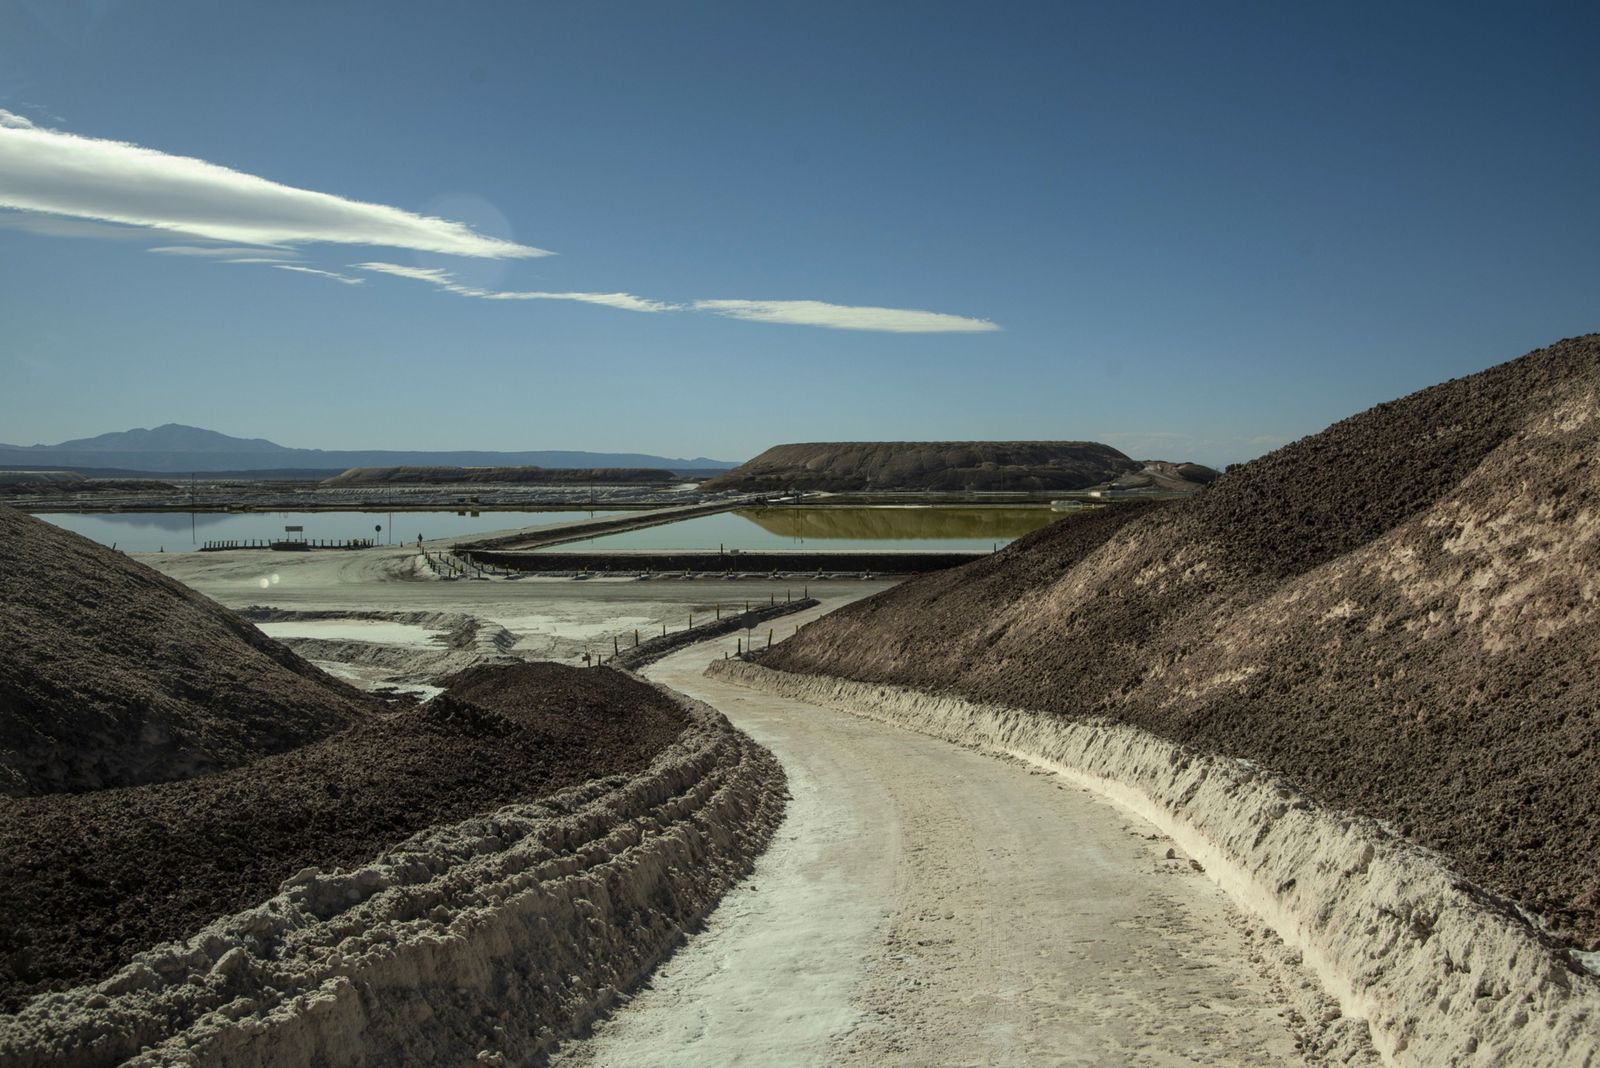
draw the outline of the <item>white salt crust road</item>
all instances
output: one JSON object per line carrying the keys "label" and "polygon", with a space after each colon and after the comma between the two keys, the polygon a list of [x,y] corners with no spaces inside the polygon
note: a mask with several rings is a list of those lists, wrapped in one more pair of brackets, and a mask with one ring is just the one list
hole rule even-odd
{"label": "white salt crust road", "polygon": [[589,1037],[563,1046],[554,1063],[564,1065],[850,1064],[1283,1064],[1301,1059],[1288,1021],[1300,1019],[1281,994],[1286,975],[1263,964],[1260,937],[1235,915],[1225,896],[1139,820],[1054,776],[883,724],[706,678],[701,671],[724,644],[707,642],[660,661],[645,673],[720,710],[782,761],[793,795],[784,824],[748,882],[730,893],[698,934],[659,968],[648,985]]}

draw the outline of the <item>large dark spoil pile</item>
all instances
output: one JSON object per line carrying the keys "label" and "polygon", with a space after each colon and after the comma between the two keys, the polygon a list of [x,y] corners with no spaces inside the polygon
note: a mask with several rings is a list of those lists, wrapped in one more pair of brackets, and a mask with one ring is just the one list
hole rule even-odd
{"label": "large dark spoil pile", "polygon": [[1589,335],[1383,405],[1230,472],[1190,501],[1064,520],[979,563],[916,580],[812,625],[769,655],[772,667],[931,688],[1062,715],[1108,715],[1204,749],[1247,758],[1285,775],[1328,804],[1384,818],[1403,833],[1446,853],[1463,872],[1545,918],[1558,933],[1592,947],[1600,940],[1600,576],[1600,336]]}
{"label": "large dark spoil pile", "polygon": [[149,946],[193,933],[211,920],[264,900],[289,876],[306,867],[354,866],[425,828],[549,794],[589,779],[641,769],[680,733],[684,721],[673,703],[658,691],[617,672],[539,663],[474,668],[456,678],[444,696],[405,712],[369,719],[334,737],[211,776],[131,788],[0,801],[0,853],[7,867],[0,891],[0,1012],[13,1012],[31,995],[94,981]]}
{"label": "large dark spoil pile", "polygon": [[703,490],[781,491],[791,489],[836,491],[877,490],[986,491],[1075,490],[1111,481],[1126,473],[1138,471],[1143,466],[1110,446],[1092,442],[838,442],[777,445],[737,468],[702,484]]}
{"label": "large dark spoil pile", "polygon": [[139,563],[79,536],[10,509],[0,508],[0,794],[14,796],[155,782],[232,767],[265,754],[287,750],[342,729],[374,707],[360,692],[331,678],[207,598]]}

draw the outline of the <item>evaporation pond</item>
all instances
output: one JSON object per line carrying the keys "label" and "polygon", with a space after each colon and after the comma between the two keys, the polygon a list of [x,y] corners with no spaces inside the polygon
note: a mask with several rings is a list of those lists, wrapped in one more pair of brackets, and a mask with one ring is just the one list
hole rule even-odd
{"label": "evaporation pond", "polygon": [[628,551],[804,550],[809,551],[990,551],[1063,517],[1045,507],[895,506],[771,507],[748,508],[552,546],[549,552]]}
{"label": "evaporation pond", "polygon": [[[419,533],[425,540],[551,525],[627,514],[619,511],[481,511],[477,516],[447,510],[394,512],[390,531],[390,512],[192,512],[38,513],[36,517],[96,541],[128,552],[191,551],[214,541],[271,541],[287,538],[329,541],[372,539],[380,543],[414,544]],[[303,527],[299,532],[286,533],[285,526]]]}
{"label": "evaporation pond", "polygon": [[418,625],[384,620],[344,619],[308,619],[267,622],[255,624],[262,632],[275,639],[294,638],[311,638],[342,642],[355,641],[384,645],[437,648],[445,632]]}

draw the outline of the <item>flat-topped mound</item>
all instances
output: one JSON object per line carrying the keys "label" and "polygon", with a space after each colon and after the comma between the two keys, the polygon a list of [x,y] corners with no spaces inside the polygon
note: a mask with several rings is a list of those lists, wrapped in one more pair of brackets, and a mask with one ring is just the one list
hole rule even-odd
{"label": "flat-topped mound", "polygon": [[366,715],[373,705],[358,691],[333,679],[209,599],[121,554],[12,509],[0,508],[0,748],[0,794],[18,796],[150,783],[216,771],[325,737]]}
{"label": "flat-topped mound", "polygon": [[1062,491],[1082,489],[1115,480],[1120,475],[1140,470],[1143,465],[1108,445],[1091,442],[1032,442],[848,442],[787,444],[770,448],[745,464],[702,485],[705,490],[783,491],[788,489],[826,491],[899,490],[954,491]]}
{"label": "flat-topped mound", "polygon": [[1468,877],[1510,896],[1564,937],[1593,948],[1600,942],[1600,680],[1600,336],[1591,334],[1375,408],[1238,468],[1186,501],[1121,506],[1061,521],[971,565],[915,580],[813,624],[769,654],[772,667],[955,692],[970,698],[1069,716],[1106,715],[1208,751],[1245,758],[1296,781],[1319,801],[1384,819],[1398,831],[1441,851]]}
{"label": "flat-topped mound", "polygon": [[566,485],[602,484],[607,485],[654,484],[672,482],[678,477],[668,470],[647,468],[546,468],[534,466],[489,467],[419,466],[396,466],[392,467],[354,467],[323,481],[321,485],[328,487],[374,485],[449,484]]}
{"label": "flat-topped mound", "polygon": [[680,734],[684,715],[666,694],[619,672],[531,663],[474,667],[456,677],[445,693],[428,704],[391,715],[369,717],[331,737],[215,775],[125,789],[0,801],[0,849],[9,871],[0,884],[0,911],[7,919],[0,941],[0,1013],[14,1011],[33,994],[93,982],[151,945],[191,935],[209,921],[265,900],[288,878],[308,866],[326,870],[363,864],[419,831],[539,797],[597,778],[637,772]]}
{"label": "flat-topped mound", "polygon": [[157,480],[130,478],[90,478],[80,473],[62,471],[0,470],[0,494],[59,495],[100,492],[177,491],[177,486]]}

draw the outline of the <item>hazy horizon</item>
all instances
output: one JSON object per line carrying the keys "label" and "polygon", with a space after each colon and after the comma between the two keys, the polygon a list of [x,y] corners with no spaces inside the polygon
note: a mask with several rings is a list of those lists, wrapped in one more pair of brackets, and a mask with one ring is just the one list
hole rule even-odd
{"label": "hazy horizon", "polygon": [[1593,8],[1175,6],[919,5],[916,16],[845,5],[539,6],[322,5],[305,11],[12,0],[0,49],[0,440],[26,446],[174,422],[320,450],[565,450],[740,459],[780,442],[843,440],[1094,440],[1135,456],[1223,465],[1251,458],[1368,407],[1595,328],[1600,271],[1581,236],[1600,225],[1600,78],[1585,52],[1600,23]]}

